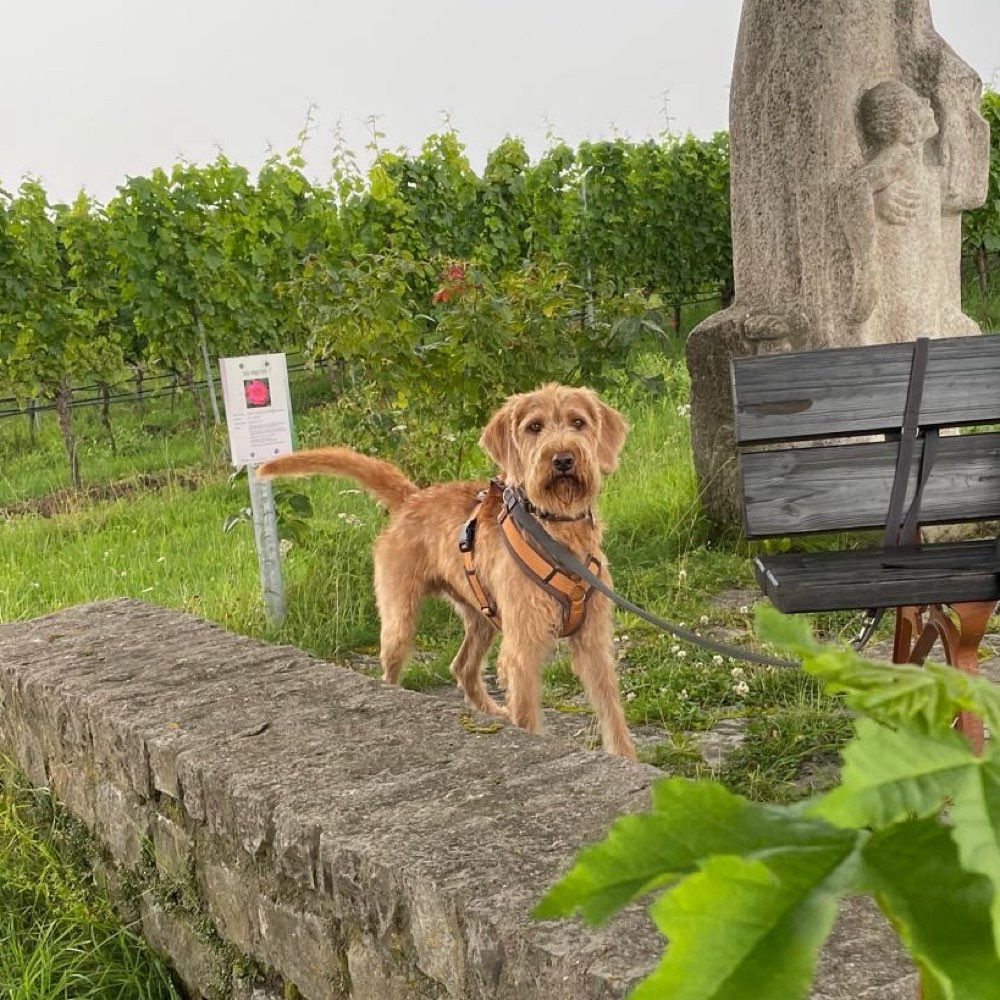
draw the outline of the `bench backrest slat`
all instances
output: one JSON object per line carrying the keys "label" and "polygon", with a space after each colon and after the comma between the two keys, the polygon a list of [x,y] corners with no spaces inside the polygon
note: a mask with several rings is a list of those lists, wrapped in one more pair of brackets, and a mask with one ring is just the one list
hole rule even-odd
{"label": "bench backrest slat", "polygon": [[[733,360],[731,368],[735,415],[735,438],[738,445],[874,434],[900,428],[914,345],[907,343],[760,356]],[[1000,336],[985,335],[930,340],[920,419],[921,425],[942,427],[1000,423]]]}
{"label": "bench backrest slat", "polygon": [[[898,445],[894,440],[815,447],[800,447],[742,453],[739,460],[743,491],[744,529],[749,538],[827,531],[880,528],[885,524],[895,469]],[[925,524],[988,520],[1000,517],[1000,432],[940,437],[931,472],[920,503],[920,523]],[[904,510],[909,507],[916,485],[924,441],[916,441]]]}

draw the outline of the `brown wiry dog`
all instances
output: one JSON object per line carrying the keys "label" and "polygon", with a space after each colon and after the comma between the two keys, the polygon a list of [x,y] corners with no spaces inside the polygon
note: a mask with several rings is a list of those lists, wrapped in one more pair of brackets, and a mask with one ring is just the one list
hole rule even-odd
{"label": "brown wiry dog", "polygon": [[[495,492],[479,498],[485,482],[453,481],[419,489],[395,465],[336,446],[282,455],[259,466],[260,476],[330,474],[351,477],[388,508],[391,519],[374,546],[374,584],[381,625],[381,657],[384,681],[397,684],[412,647],[419,607],[426,597],[437,594],[449,600],[465,624],[464,640],[450,668],[470,705],[479,711],[508,716],[519,726],[535,733],[540,727],[540,674],[562,628],[562,606],[518,568],[506,548],[496,519],[503,503]],[[536,510],[574,520],[545,520],[545,529],[582,559],[589,555],[600,561],[602,580],[611,583],[601,548],[601,524],[590,512],[605,476],[614,470],[628,429],[624,419],[589,389],[549,384],[538,390],[510,397],[489,421],[479,440],[508,485],[519,485]],[[634,760],[635,752],[620,703],[613,648],[613,625],[610,601],[597,591],[591,594],[584,623],[569,638],[573,671],[580,679],[599,720],[605,750]],[[480,610],[469,587],[457,541],[461,525],[475,512],[477,516],[475,559],[478,577],[495,603],[504,626],[496,673],[506,688],[506,709],[487,693],[480,671],[496,631]]]}

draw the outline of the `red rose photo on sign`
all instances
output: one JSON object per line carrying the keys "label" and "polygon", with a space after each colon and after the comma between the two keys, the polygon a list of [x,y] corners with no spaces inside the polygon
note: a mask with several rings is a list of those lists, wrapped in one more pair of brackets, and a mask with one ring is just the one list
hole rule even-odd
{"label": "red rose photo on sign", "polygon": [[244,392],[247,408],[258,408],[270,406],[271,396],[268,378],[257,378],[244,381]]}

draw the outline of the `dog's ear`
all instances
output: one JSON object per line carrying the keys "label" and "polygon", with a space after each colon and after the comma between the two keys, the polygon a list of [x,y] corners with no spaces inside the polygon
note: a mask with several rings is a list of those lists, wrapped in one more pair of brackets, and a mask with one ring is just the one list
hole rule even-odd
{"label": "dog's ear", "polygon": [[509,398],[493,415],[483,430],[479,441],[480,445],[499,468],[508,482],[519,483],[523,477],[523,471],[514,442],[513,429],[513,404]]}
{"label": "dog's ear", "polygon": [[617,467],[619,455],[628,431],[628,424],[622,415],[599,399],[596,400],[600,417],[600,427],[597,452],[598,463],[602,474],[607,475],[615,471]]}

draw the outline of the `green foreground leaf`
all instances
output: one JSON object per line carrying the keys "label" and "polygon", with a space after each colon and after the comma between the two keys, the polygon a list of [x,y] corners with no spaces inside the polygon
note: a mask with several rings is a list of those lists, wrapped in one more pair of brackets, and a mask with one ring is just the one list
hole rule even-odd
{"label": "green foreground leaf", "polygon": [[1000,993],[1000,960],[991,909],[994,891],[987,877],[962,870],[950,830],[935,819],[929,818],[899,824],[884,832],[873,835],[862,850],[872,892],[920,967],[923,987],[923,1000],[982,1000]]}
{"label": "green foreground leaf", "polygon": [[788,809],[751,803],[733,794],[717,783],[669,779],[654,784],[651,813],[623,816],[615,822],[605,840],[580,852],[573,868],[545,895],[534,910],[535,917],[546,918],[571,915],[578,910],[588,923],[599,923],[635,898],[691,872],[713,855],[748,855],[793,845],[841,847],[853,842],[853,836],[818,819],[803,819]]}
{"label": "green foreground leaf", "polygon": [[765,997],[769,1000],[799,1000],[807,995],[818,954],[835,921],[839,898],[852,882],[854,837],[835,846],[805,847],[771,853],[763,861],[726,856],[714,857],[657,902],[651,911],[658,926],[671,942],[659,967],[633,991],[629,1000],[746,1000]]}

